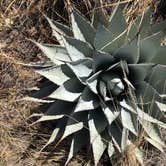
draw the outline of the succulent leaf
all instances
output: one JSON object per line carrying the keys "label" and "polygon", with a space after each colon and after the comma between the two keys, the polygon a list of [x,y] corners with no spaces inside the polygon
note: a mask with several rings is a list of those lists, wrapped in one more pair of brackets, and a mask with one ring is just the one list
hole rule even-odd
{"label": "succulent leaf", "polygon": [[124,126],[123,128],[122,134],[121,147],[122,151],[124,151],[126,149],[128,140],[128,134],[129,136],[128,128],[127,130]]}
{"label": "succulent leaf", "polygon": [[63,40],[68,53],[69,53],[69,55],[72,60],[72,61],[76,61],[82,59],[84,59],[86,57],[91,57],[93,49],[88,43],[78,40],[74,38],[68,37],[63,36]]}
{"label": "succulent leaf", "polygon": [[157,54],[152,58],[151,62],[156,64],[165,65],[166,65],[166,55],[165,57],[166,48],[164,47],[160,47],[160,49],[159,49]]}
{"label": "succulent leaf", "polygon": [[109,54],[101,52],[95,52],[93,57],[94,61],[93,71],[94,70],[96,72],[102,69],[102,70],[107,69],[112,63],[113,65],[113,63],[115,60],[115,58]]}
{"label": "succulent leaf", "polygon": [[94,42],[95,33],[95,30],[87,20],[82,15],[77,12],[79,11],[73,10],[71,12],[71,20],[73,32],[75,38],[84,42],[87,42],[91,44],[92,46]]}
{"label": "succulent leaf", "polygon": [[23,100],[28,101],[36,102],[43,103],[53,103],[55,101],[53,100],[46,100],[40,99],[33,97],[24,97]]}
{"label": "succulent leaf", "polygon": [[[97,50],[101,50],[101,48],[102,48],[107,44],[114,39],[113,33],[108,30],[107,28],[100,24],[97,26],[96,33],[94,43],[94,45]],[[118,46],[116,42],[115,42],[109,47],[111,47],[110,50],[112,51],[116,50],[116,49]]]}
{"label": "succulent leaf", "polygon": [[87,129],[81,129],[83,130],[76,132],[78,133],[75,133],[72,139],[72,140],[69,153],[68,158],[65,164],[66,166],[68,163],[78,151],[89,143],[89,134]]}
{"label": "succulent leaf", "polygon": [[60,140],[61,141],[68,136],[72,134],[82,130],[83,128],[84,126],[85,128],[85,123],[87,120],[88,116],[87,112],[83,112],[74,114],[72,113],[69,117],[67,121],[67,123],[63,134]]}
{"label": "succulent leaf", "polygon": [[97,89],[97,80],[100,76],[100,73],[103,71],[98,71],[98,72],[94,74],[86,80],[87,85],[91,90],[93,92],[96,94],[98,94]]}
{"label": "succulent leaf", "polygon": [[61,100],[56,100],[47,110],[45,113],[45,115],[50,115],[48,116],[55,115],[70,115],[73,111],[75,107],[75,104],[71,103],[72,102],[68,102]]}
{"label": "succulent leaf", "polygon": [[161,102],[156,102],[157,106],[159,107],[161,111],[166,112],[166,104],[160,103]]}
{"label": "succulent leaf", "polygon": [[163,31],[165,35],[166,25],[166,21],[164,20],[159,23],[154,24],[152,27],[152,32],[154,33],[159,31]]}
{"label": "succulent leaf", "polygon": [[140,55],[139,49],[138,42],[137,40],[133,40],[130,44],[126,45],[125,45],[120,48],[115,52],[114,57],[120,60],[124,60],[129,64],[134,64],[138,62]]}
{"label": "succulent leaf", "polygon": [[41,87],[39,87],[39,89],[35,90],[34,89],[30,95],[30,97],[39,99],[43,99],[48,97],[57,87],[58,86],[49,81],[46,81],[46,83],[45,81]]}
{"label": "succulent leaf", "polygon": [[66,64],[71,68],[71,69],[76,76],[81,82],[85,82],[86,81],[86,77],[87,79],[89,75],[90,76],[92,72],[92,64],[90,60],[91,59],[86,59],[78,61],[71,63]]}
{"label": "succulent leaf", "polygon": [[52,29],[53,36],[56,37],[57,40],[63,48],[65,46],[64,43],[62,36],[63,35],[72,36],[72,32],[70,28],[65,25],[58,22],[52,20],[46,16],[45,16],[49,24]]}
{"label": "succulent leaf", "polygon": [[71,60],[65,48],[58,45],[48,44],[42,44],[35,42],[34,42],[45,54],[53,63],[58,65],[63,64],[63,60],[65,62],[70,62]]}
{"label": "succulent leaf", "polygon": [[139,64],[130,64],[128,65],[130,73],[129,74],[130,79],[132,79],[135,84],[137,81],[141,81],[145,80],[145,77],[146,79],[148,73],[151,73],[151,71],[155,65],[151,63],[143,63]]}
{"label": "succulent leaf", "polygon": [[165,146],[165,143],[161,140],[161,136],[159,132],[159,128],[158,130],[157,125],[152,124],[146,121],[142,122],[142,125],[144,129],[149,137],[163,146]]}
{"label": "succulent leaf", "polygon": [[161,47],[160,45],[160,41],[162,36],[162,33],[160,32],[157,33],[152,35],[140,41],[140,56],[141,54],[139,62],[142,63],[151,62],[151,60],[154,59],[152,58],[156,56]]}
{"label": "succulent leaf", "polygon": [[158,65],[156,66],[152,69],[151,74],[150,74],[146,77],[146,81],[148,81],[150,85],[156,89],[159,94],[166,94],[166,87],[165,89],[166,83],[166,66],[162,65]]}
{"label": "succulent leaf", "polygon": [[108,30],[109,28],[110,32],[112,32],[114,35],[116,37],[124,31],[127,27],[127,25],[125,19],[123,15],[123,11],[122,6],[120,3],[120,0],[115,7],[110,18],[109,23]]}
{"label": "succulent leaf", "polygon": [[121,146],[122,136],[122,129],[120,125],[115,123],[119,123],[114,121],[109,127],[109,132],[108,130],[110,137],[111,137],[114,144],[116,148],[119,152],[122,152]]}
{"label": "succulent leaf", "polygon": [[77,100],[79,96],[80,96],[82,91],[83,91],[83,87],[79,81],[75,79],[71,79],[67,81],[63,84],[63,85],[56,89],[53,93],[49,95],[50,98],[62,100],[69,101],[73,102],[73,101]]}
{"label": "succulent leaf", "polygon": [[97,109],[95,108],[99,107],[99,101],[98,97],[94,94],[93,93],[90,89],[86,87],[83,91],[81,97],[79,98],[78,103],[76,107],[75,112],[85,111],[90,110]]}
{"label": "succulent leaf", "polygon": [[68,73],[71,73],[69,68],[66,67],[66,65],[61,65],[63,66],[55,66],[47,68],[41,69],[37,69],[36,72],[45,77],[54,83],[58,85],[60,85],[64,83],[65,82],[71,78],[68,75]]}
{"label": "succulent leaf", "polygon": [[140,30],[139,28],[141,38],[144,38],[152,33],[151,30],[150,21],[151,23],[150,19],[151,21],[151,13],[149,9],[147,8],[144,12],[142,16],[140,16],[140,20],[139,24],[140,26]]}
{"label": "succulent leaf", "polygon": [[129,130],[134,134],[137,135],[137,132],[132,119],[131,112],[128,111],[122,108],[121,111],[121,115],[122,123],[124,127],[125,128]]}
{"label": "succulent leaf", "polygon": [[100,134],[103,130],[104,132],[105,126],[106,128],[107,123],[101,121],[102,117],[103,116],[101,112],[98,113],[98,114],[94,112],[90,112],[89,115],[89,119],[88,121],[90,133],[90,141],[92,145],[92,148],[94,157],[95,165],[97,165],[97,163],[98,163],[106,148],[106,146]]}
{"label": "succulent leaf", "polygon": [[95,6],[93,11],[92,13],[92,17],[91,21],[92,19],[91,23],[92,21],[91,25],[92,24],[95,29],[99,23],[100,23],[106,27],[108,26],[108,20],[109,22],[108,18],[105,13],[103,9],[101,8],[102,4],[101,0],[96,0],[95,2]]}
{"label": "succulent leaf", "polygon": [[[161,40],[166,30],[165,21],[158,24],[150,25],[150,9],[147,9],[143,15],[137,17],[133,24],[127,25],[123,13],[123,6],[119,0],[114,9],[107,26],[102,24],[101,20],[97,19],[92,23],[88,22],[76,9],[72,8],[70,13],[71,23],[71,28],[65,25],[53,21],[46,17],[53,31],[53,35],[57,38],[61,46],[49,44],[41,44],[33,41],[51,61],[41,62],[34,64],[29,64],[35,68],[36,72],[45,77],[46,81],[42,81],[38,91],[33,91],[29,99],[38,102],[45,103],[44,108],[48,110],[36,116],[39,117],[38,122],[43,122],[53,120],[57,123],[48,143],[43,148],[52,143],[59,140],[58,144],[64,139],[70,135],[72,140],[66,165],[77,152],[83,147],[91,144],[94,157],[94,162],[96,166],[105,151],[111,157],[117,150],[123,153],[127,146],[134,146],[133,143],[140,132],[142,128],[145,133],[144,138],[151,144],[163,152],[164,144],[159,134],[158,126],[166,128],[165,106],[166,82],[166,58],[165,53],[166,47],[160,44]],[[140,163],[143,163],[142,152],[136,147],[132,150]]]}
{"label": "succulent leaf", "polygon": [[114,120],[117,119],[117,118],[120,114],[120,112],[118,111],[111,112],[113,111],[108,107],[103,105],[102,108],[103,111],[110,126]]}
{"label": "succulent leaf", "polygon": [[98,163],[106,148],[106,146],[102,140],[101,136],[99,135],[101,134],[98,134],[97,130],[94,124],[93,119],[91,120],[89,120],[89,125],[90,133],[91,141],[93,152],[95,164],[96,166],[97,164]]}
{"label": "succulent leaf", "polygon": [[138,101],[138,102],[142,100],[145,102],[143,103],[151,103],[155,100],[161,100],[161,99],[158,93],[152,86],[147,83],[143,81],[142,82],[136,83],[135,86],[137,90],[136,94]]}
{"label": "succulent leaf", "polygon": [[108,149],[107,149],[110,160],[113,155],[115,151],[115,147],[114,149],[113,144],[114,143],[110,142],[108,144]]}
{"label": "succulent leaf", "polygon": [[152,145],[158,149],[162,152],[164,152],[163,147],[164,146],[154,140],[148,137],[146,137],[146,139],[150,144],[151,142],[151,146]]}

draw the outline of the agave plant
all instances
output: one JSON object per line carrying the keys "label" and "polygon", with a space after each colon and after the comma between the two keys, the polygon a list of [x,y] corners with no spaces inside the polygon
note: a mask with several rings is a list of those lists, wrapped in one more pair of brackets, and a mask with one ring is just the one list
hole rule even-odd
{"label": "agave plant", "polygon": [[[38,91],[35,91],[29,99],[46,104],[48,109],[45,113],[41,114],[37,122],[52,120],[56,121],[56,126],[46,146],[54,142],[55,140],[59,142],[70,135],[72,140],[70,150],[66,165],[70,160],[82,147],[91,145],[96,166],[105,151],[107,151],[110,158],[116,151],[123,152],[128,145],[133,144],[135,140],[142,130],[144,131],[144,139],[163,152],[164,143],[161,139],[158,126],[166,128],[165,119],[166,69],[166,48],[161,46],[160,42],[166,28],[166,22],[162,22],[152,25],[150,23],[150,9],[147,9],[143,15],[139,16],[133,23],[128,25],[125,20],[122,10],[122,6],[118,3],[114,9],[106,27],[102,25],[98,18],[94,15],[91,23],[84,18],[77,9],[72,8],[70,13],[71,23],[70,27],[47,18],[53,32],[60,45],[34,43],[43,51],[50,61],[33,64],[35,71],[46,78],[46,80]],[[135,148],[136,157],[141,161],[140,155],[141,153],[139,149]]]}

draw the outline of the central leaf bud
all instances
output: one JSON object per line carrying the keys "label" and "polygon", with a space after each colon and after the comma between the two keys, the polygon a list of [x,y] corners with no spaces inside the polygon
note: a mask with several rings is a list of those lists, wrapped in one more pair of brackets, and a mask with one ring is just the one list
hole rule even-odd
{"label": "central leaf bud", "polygon": [[106,73],[102,75],[101,78],[98,83],[98,87],[100,95],[101,95],[105,98],[107,97],[112,98],[112,96],[117,96],[119,95],[124,91],[125,87],[122,80],[117,74],[111,73]]}

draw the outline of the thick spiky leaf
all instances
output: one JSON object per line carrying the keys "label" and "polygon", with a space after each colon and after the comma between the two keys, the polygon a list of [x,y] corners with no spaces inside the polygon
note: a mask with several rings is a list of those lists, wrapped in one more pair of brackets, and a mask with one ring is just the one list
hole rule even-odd
{"label": "thick spiky leaf", "polygon": [[78,103],[75,109],[75,112],[85,111],[90,110],[97,109],[95,108],[99,107],[99,100],[97,96],[87,87],[86,87],[82,93],[81,97],[79,98]]}
{"label": "thick spiky leaf", "polygon": [[94,72],[96,72],[100,70],[104,70],[106,69],[114,63],[115,59],[113,56],[107,53],[99,51],[96,51],[94,54],[93,58],[94,60],[93,68]]}
{"label": "thick spiky leaf", "polygon": [[115,110],[112,105],[111,109],[109,105],[109,108],[102,100],[101,106],[102,104],[102,109],[104,113],[109,124],[110,126],[114,120],[120,115],[120,112],[118,111],[113,111]]}
{"label": "thick spiky leaf", "polygon": [[79,80],[84,82],[88,76],[92,73],[92,63],[90,59],[84,59],[82,60],[77,61],[75,62],[66,64],[71,68],[71,69],[76,76]]}
{"label": "thick spiky leaf", "polygon": [[84,112],[80,113],[74,113],[69,116],[68,121],[66,125],[65,130],[62,137],[60,141],[62,140],[68,136],[72,134],[77,132],[78,131],[79,131],[85,127],[84,125],[85,121],[87,121],[88,116],[87,112]]}
{"label": "thick spiky leaf", "polygon": [[127,76],[129,73],[128,65],[126,61],[125,60],[121,60],[120,62],[115,63],[107,69],[108,73],[110,72],[115,73],[120,73],[118,75],[124,74],[123,75],[125,74]]}
{"label": "thick spiky leaf", "polygon": [[62,39],[62,35],[72,36],[72,32],[70,28],[67,26],[58,22],[54,21],[47,17],[46,18],[47,20],[50,25],[51,29],[52,27],[53,36],[55,36],[58,41],[60,44],[60,45],[64,47],[65,45],[64,46],[64,41]]}
{"label": "thick spiky leaf", "polygon": [[68,163],[72,158],[78,151],[89,143],[89,134],[87,129],[82,129],[82,130],[74,134],[74,136],[73,136],[71,144],[70,149],[68,156],[68,158],[65,164],[66,166]]}
{"label": "thick spiky leaf", "polygon": [[45,54],[51,61],[58,65],[59,64],[57,63],[62,64],[62,62],[70,62],[71,60],[65,48],[58,45],[50,44],[42,44],[35,42],[35,43]]}
{"label": "thick spiky leaf", "polygon": [[55,115],[70,115],[74,108],[75,108],[75,104],[74,103],[61,100],[58,100],[54,102],[48,109],[45,114],[46,115],[50,115],[48,116]]}
{"label": "thick spiky leaf", "polygon": [[46,147],[52,143],[56,140],[60,139],[62,137],[67,121],[67,119],[65,118],[61,118],[63,119],[59,119],[59,121],[57,123],[56,127],[53,131],[48,141],[43,147],[40,151],[41,151],[46,148]]}
{"label": "thick spiky leaf", "polygon": [[164,143],[161,139],[161,138],[159,130],[156,124],[151,124],[151,123],[146,121],[142,121],[141,123],[148,136],[155,141],[164,146],[166,145]]}
{"label": "thick spiky leaf", "polygon": [[52,98],[62,100],[68,101],[72,101],[72,102],[78,99],[78,98],[81,94],[81,91],[82,93],[84,87],[77,79],[73,78],[74,79],[71,79],[67,81],[54,91],[49,97]]}
{"label": "thick spiky leaf", "polygon": [[93,92],[96,94],[98,94],[97,89],[97,81],[100,75],[100,73],[103,71],[98,71],[98,72],[94,74],[89,78],[88,78],[86,82],[88,86],[92,91]]}
{"label": "thick spiky leaf", "polygon": [[91,25],[81,14],[76,11],[76,9],[72,9],[71,14],[72,29],[73,31],[74,37],[79,40],[90,43],[92,45],[93,45],[95,33],[95,31],[93,27]]}
{"label": "thick spiky leaf", "polygon": [[154,140],[148,137],[145,137],[146,140],[151,144],[162,152],[164,152],[163,147],[164,146]]}
{"label": "thick spiky leaf", "polygon": [[121,152],[121,146],[122,132],[122,128],[118,122],[112,122],[112,123],[109,127],[109,135],[111,136],[114,143],[114,144],[119,152]]}
{"label": "thick spiky leaf", "polygon": [[123,127],[122,133],[121,146],[122,151],[124,151],[126,149],[128,140],[129,132],[129,130],[127,128]]}
{"label": "thick spiky leaf", "polygon": [[65,65],[60,65],[62,66],[56,66],[47,68],[41,69],[36,70],[36,72],[45,77],[49,80],[58,85],[60,85],[64,83],[66,81],[70,79],[70,77],[72,74],[71,70]]}
{"label": "thick spiky leaf", "polygon": [[81,59],[85,59],[87,57],[92,57],[93,48],[87,43],[76,39],[75,38],[67,37],[64,36],[63,39],[64,43],[68,53],[69,53],[69,55],[72,61],[76,61]]}
{"label": "thick spiky leaf", "polygon": [[149,7],[143,12],[143,14],[137,17],[135,22],[133,24],[129,32],[129,35],[132,40],[134,36],[135,37],[139,32],[139,34],[141,38],[142,39],[143,39],[149,36],[165,29],[166,28],[166,24],[162,23],[157,25],[158,24],[153,24],[152,26],[151,21],[151,15],[152,13]]}
{"label": "thick spiky leaf", "polygon": [[166,112],[166,104],[160,103],[161,102],[156,102],[157,105],[161,111]]}
{"label": "thick spiky leaf", "polygon": [[141,16],[138,17],[134,20],[131,22],[130,23],[128,27],[127,33],[127,37],[129,41],[134,40],[132,39],[136,39],[135,38],[138,34],[140,27]]}
{"label": "thick spiky leaf", "polygon": [[[118,2],[113,12],[109,21],[109,24],[108,29],[109,33],[105,33],[105,36],[110,35],[106,38],[109,40],[103,40],[104,42],[102,47],[99,48],[103,51],[106,51],[110,53],[112,53],[118,48],[122,46],[126,40],[127,25],[125,21],[121,7],[122,7]],[[99,40],[100,42],[100,39]]]}
{"label": "thick spiky leaf", "polygon": [[152,32],[155,33],[161,31],[163,31],[165,34],[166,26],[166,20],[162,20],[164,21],[161,21],[157,23],[155,23],[152,27]]}
{"label": "thick spiky leaf", "polygon": [[108,52],[112,54],[119,48],[124,45],[125,41],[127,42],[127,38],[126,33],[127,33],[127,29],[118,36],[109,42],[100,49],[103,51]]}
{"label": "thick spiky leaf", "polygon": [[145,38],[145,37],[150,35],[151,34],[152,34],[150,23],[151,23],[151,12],[150,8],[147,8],[144,12],[142,16],[140,16],[140,24],[139,22],[140,26],[139,32],[140,30],[139,34],[141,35],[141,38]]}
{"label": "thick spiky leaf", "polygon": [[124,127],[129,130],[134,134],[137,135],[136,126],[134,126],[134,123],[132,117],[131,112],[129,112],[126,110],[122,108],[121,111],[121,115],[122,123],[123,127]]}
{"label": "thick spiky leaf", "polygon": [[119,60],[124,60],[128,63],[133,64],[134,62],[134,64],[138,62],[140,55],[139,49],[138,42],[137,40],[133,40],[132,42],[128,44],[123,46],[117,50],[113,56],[118,60],[121,61]]}
{"label": "thick spiky leaf", "polygon": [[113,154],[114,154],[115,150],[112,142],[110,140],[108,144],[108,149],[107,149],[110,160],[111,159]]}
{"label": "thick spiky leaf", "polygon": [[[112,33],[102,25],[100,23],[97,27],[96,34],[94,42],[94,45],[97,50],[99,50],[109,43],[109,42],[113,41],[114,38],[113,33]],[[115,42],[111,45],[112,47],[111,46],[113,52],[114,49],[115,50],[118,46],[119,45]]]}
{"label": "thick spiky leaf", "polygon": [[39,119],[38,118],[37,122],[41,122],[45,121],[56,120],[60,119],[64,117],[64,115],[44,115]]}
{"label": "thick spiky leaf", "polygon": [[143,124],[144,120],[145,120],[152,123],[156,124],[162,127],[162,128],[166,128],[166,124],[160,121],[155,118],[154,118],[147,113],[143,112],[140,108],[137,108],[137,114],[140,119],[142,122]]}
{"label": "thick spiky leaf", "polygon": [[110,18],[109,22],[109,26],[108,28],[114,35],[116,37],[124,31],[127,27],[127,25],[125,19],[123,15],[123,9],[121,4],[120,6],[120,0],[115,7]]}
{"label": "thick spiky leaf", "polygon": [[129,69],[130,73],[129,71],[129,77],[131,81],[132,79],[132,82],[143,81],[146,77],[151,71],[152,69],[155,65],[150,63],[145,63],[140,64],[130,64],[128,65]]}
{"label": "thick spiky leaf", "polygon": [[[21,100],[28,101],[36,102],[41,103],[53,103],[55,101],[53,100],[49,100],[39,99],[34,97],[30,97],[29,96],[25,97],[22,99]],[[20,101],[20,100],[19,100],[19,101]]]}
{"label": "thick spiky leaf", "polygon": [[93,27],[95,27],[96,28],[99,23],[105,26],[106,28],[108,25],[108,21],[109,21],[102,7],[101,8],[102,4],[101,0],[96,0],[95,2],[95,6],[93,11],[92,14],[92,22],[91,20]]}
{"label": "thick spiky leaf", "polygon": [[83,122],[77,122],[73,124],[67,124],[67,125],[64,132],[63,137],[60,139],[62,140],[68,136],[82,129],[83,127]]}
{"label": "thick spiky leaf", "polygon": [[[143,111],[147,113],[152,117],[163,122],[165,122],[166,121],[166,117],[164,117],[164,112],[162,112],[159,108],[156,103],[158,101],[154,101],[154,102],[143,104],[141,105],[140,103],[140,109],[142,106]],[[160,102],[165,102],[161,100]]]}
{"label": "thick spiky leaf", "polygon": [[98,85],[98,89],[99,93],[104,99],[105,101],[107,97],[107,86],[105,82],[103,81],[99,81]]}
{"label": "thick spiky leaf", "polygon": [[[105,128],[106,126],[106,124],[105,124],[103,119],[102,118],[102,113],[101,116],[99,111],[98,114],[94,112],[90,112],[89,114],[89,118],[88,122],[90,133],[90,141],[92,145],[92,148],[94,157],[95,165],[97,165],[106,148],[106,146],[100,134]],[[100,115],[101,117],[99,117]]]}
{"label": "thick spiky leaf", "polygon": [[166,66],[162,65],[158,65],[154,67],[149,75],[147,76],[146,81],[155,89],[156,89],[159,94],[165,94],[166,92]]}
{"label": "thick spiky leaf", "polygon": [[144,157],[143,156],[143,152],[139,149],[136,147],[134,149],[134,153],[139,163],[143,165],[143,161]]}
{"label": "thick spiky leaf", "polygon": [[[131,104],[134,106],[130,106],[126,101],[122,101],[121,103],[120,101],[120,105],[124,108],[130,111],[136,115],[143,124],[144,120],[158,125],[164,128],[166,128],[166,123],[165,125],[162,121],[158,120],[155,116],[155,118],[151,116],[147,113],[140,109],[136,104],[137,103],[132,104],[134,103],[130,101],[130,105]],[[143,104],[142,102],[141,104]]]}
{"label": "thick spiky leaf", "polygon": [[162,33],[160,32],[154,34],[150,36],[149,36],[144,39],[140,41],[140,56],[139,63],[144,63],[151,62],[151,60],[154,59],[152,58],[156,56],[158,52],[161,48],[160,43],[160,41],[162,37]]}
{"label": "thick spiky leaf", "polygon": [[166,55],[165,57],[166,53],[165,55],[166,50],[166,46],[161,46],[158,51],[156,55],[152,58],[151,63],[159,64],[164,65],[166,65]]}
{"label": "thick spiky leaf", "polygon": [[38,87],[40,89],[36,90],[33,90],[30,95],[30,97],[41,99],[44,99],[48,97],[58,86],[49,81],[47,81],[41,84],[43,85]]}
{"label": "thick spiky leaf", "polygon": [[136,113],[136,110],[134,109],[135,107],[134,108],[124,99],[123,101],[119,102],[120,106],[126,109],[131,111],[132,113]]}
{"label": "thick spiky leaf", "polygon": [[161,99],[158,93],[151,85],[146,82],[142,81],[143,82],[140,82],[134,85],[134,86],[136,89],[136,94],[138,101],[138,102],[142,103],[142,101],[147,104],[149,103],[153,103],[155,100],[159,100],[160,101]]}
{"label": "thick spiky leaf", "polygon": [[124,91],[124,86],[121,80],[118,75],[114,74],[110,72],[109,72],[105,74],[103,74],[102,79],[105,83],[107,87],[108,91],[109,92],[111,96],[117,96]]}
{"label": "thick spiky leaf", "polygon": [[104,114],[101,108],[99,106],[97,109],[90,111],[89,110],[89,115],[88,122],[90,119],[94,119],[94,121],[96,128],[98,132],[98,134],[97,135],[104,131],[108,125],[108,123]]}
{"label": "thick spiky leaf", "polygon": [[[39,69],[46,68],[50,67],[55,66],[55,65],[56,64],[51,61],[39,61],[37,62],[33,62],[28,64],[20,63],[20,64],[24,66],[33,67],[35,69]],[[59,64],[63,64],[63,62],[58,62]]]}

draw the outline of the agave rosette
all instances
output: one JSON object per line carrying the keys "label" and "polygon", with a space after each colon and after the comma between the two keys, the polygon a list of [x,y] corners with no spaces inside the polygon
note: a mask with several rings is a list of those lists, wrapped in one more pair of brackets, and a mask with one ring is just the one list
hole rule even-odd
{"label": "agave rosette", "polygon": [[[163,36],[166,25],[164,21],[159,24],[150,25],[150,10],[147,10],[143,15],[138,17],[132,25],[127,25],[123,15],[121,5],[117,4],[109,20],[108,27],[104,27],[101,23],[97,23],[95,16],[91,24],[75,9],[71,9],[71,27],[59,23],[47,18],[52,30],[60,45],[45,44],[35,43],[45,54],[51,61],[43,63],[37,63],[33,65],[38,73],[48,79],[43,84],[39,90],[32,94],[31,100],[47,103],[48,110],[40,118],[38,122],[50,120],[55,120],[57,124],[46,146],[56,140],[60,141],[70,135],[72,136],[71,146],[67,162],[68,163],[75,153],[85,146],[91,145],[94,157],[95,165],[96,165],[106,150],[111,158],[117,148],[118,152],[123,152],[126,146],[133,143],[142,128],[145,133],[144,138],[153,145],[162,151],[164,143],[161,139],[158,126],[166,128],[165,119],[165,96],[166,90],[165,86],[166,78],[166,48],[160,45],[160,41]],[[136,154],[139,160],[139,150],[136,148]]]}

